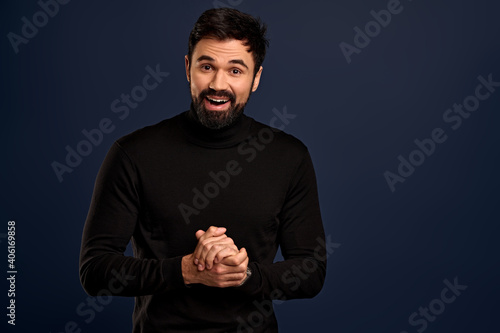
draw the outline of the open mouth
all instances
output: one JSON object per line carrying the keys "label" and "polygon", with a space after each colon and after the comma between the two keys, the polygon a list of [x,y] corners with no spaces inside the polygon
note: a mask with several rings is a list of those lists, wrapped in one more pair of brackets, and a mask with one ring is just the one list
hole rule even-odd
{"label": "open mouth", "polygon": [[206,98],[209,102],[210,103],[214,105],[222,105],[230,101],[226,98],[214,98],[206,97]]}
{"label": "open mouth", "polygon": [[225,110],[230,103],[231,103],[231,99],[227,97],[207,97],[209,96],[205,97],[205,107],[210,110],[218,111]]}

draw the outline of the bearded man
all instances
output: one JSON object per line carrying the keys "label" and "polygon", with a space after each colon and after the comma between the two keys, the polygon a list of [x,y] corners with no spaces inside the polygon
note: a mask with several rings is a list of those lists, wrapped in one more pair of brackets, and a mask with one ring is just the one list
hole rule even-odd
{"label": "bearded man", "polygon": [[[259,86],[268,42],[265,36],[266,28],[259,20],[233,9],[209,9],[200,16],[190,35],[185,64],[192,100],[190,109],[160,123],[140,129],[116,141],[108,153],[99,172],[83,234],[80,258],[80,277],[84,289],[92,296],[107,294],[135,297],[132,332],[278,332],[272,301],[314,297],[322,288],[326,272],[326,251],[314,171],[308,150],[297,138],[258,122],[243,113],[250,96]],[[129,242],[133,244],[134,257],[127,257],[124,253]],[[284,260],[273,262],[279,246]]]}

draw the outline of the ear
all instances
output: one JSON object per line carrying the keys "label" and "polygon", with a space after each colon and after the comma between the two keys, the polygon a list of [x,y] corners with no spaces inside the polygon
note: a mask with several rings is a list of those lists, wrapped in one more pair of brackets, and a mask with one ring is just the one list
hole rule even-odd
{"label": "ear", "polygon": [[262,65],[259,70],[256,74],[254,80],[254,82],[252,88],[252,92],[255,92],[257,89],[259,85],[261,76],[263,69]]}
{"label": "ear", "polygon": [[190,67],[188,55],[185,55],[185,65],[187,81],[190,82]]}

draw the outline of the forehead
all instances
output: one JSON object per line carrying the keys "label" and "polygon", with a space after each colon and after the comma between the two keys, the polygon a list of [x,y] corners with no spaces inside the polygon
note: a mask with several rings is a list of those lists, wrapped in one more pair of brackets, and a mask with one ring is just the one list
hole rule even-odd
{"label": "forehead", "polygon": [[249,52],[249,47],[244,45],[245,41],[233,39],[224,40],[220,40],[208,38],[203,38],[197,43],[193,53],[193,60],[195,63],[200,56],[208,56],[214,59],[218,63],[227,63],[232,60],[240,59],[250,66],[254,66],[253,57],[251,52]]}

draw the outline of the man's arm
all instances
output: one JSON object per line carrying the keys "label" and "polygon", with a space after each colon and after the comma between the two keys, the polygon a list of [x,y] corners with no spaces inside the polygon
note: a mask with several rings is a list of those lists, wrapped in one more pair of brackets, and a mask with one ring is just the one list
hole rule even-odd
{"label": "man's arm", "polygon": [[[325,239],[323,226],[321,218],[316,178],[309,152],[305,149],[302,159],[296,168],[295,174],[292,178],[279,218],[280,221],[278,239],[284,261],[268,265],[250,264],[256,271],[243,287],[249,292],[268,298],[292,299],[297,298],[310,298],[319,293],[322,288],[326,274],[326,250],[323,245]],[[254,276],[253,287],[251,281]]]}
{"label": "man's arm", "polygon": [[142,259],[125,256],[124,253],[136,227],[139,218],[141,202],[141,196],[137,172],[134,164],[119,144],[115,143],[110,149],[99,171],[83,233],[80,257],[80,279],[85,290],[91,295],[95,295],[104,289],[115,295],[128,296],[137,296],[158,293],[184,287],[181,271],[181,257],[162,259]]}

